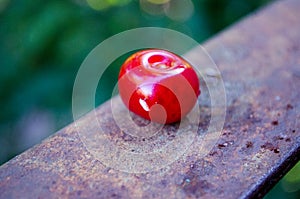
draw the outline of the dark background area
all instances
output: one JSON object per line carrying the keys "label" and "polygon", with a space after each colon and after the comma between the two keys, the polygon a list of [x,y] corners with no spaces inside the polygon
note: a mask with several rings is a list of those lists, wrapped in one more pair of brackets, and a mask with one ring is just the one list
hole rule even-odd
{"label": "dark background area", "polygon": [[[72,122],[71,104],[72,100],[72,90],[77,71],[84,59],[91,50],[102,41],[113,35],[126,30],[134,28],[151,26],[169,28],[179,31],[193,38],[200,43],[249,13],[270,2],[271,0],[140,0],[53,0],[46,1],[41,0],[0,0],[0,102],[1,106],[0,117],[0,165],[68,124]],[[299,191],[300,183],[300,166],[299,164],[268,194],[267,198],[295,198],[300,197]],[[97,92],[96,103],[98,105],[110,98],[112,89],[117,79],[118,71],[121,64],[125,57],[121,57],[112,64],[101,80],[101,92]]]}

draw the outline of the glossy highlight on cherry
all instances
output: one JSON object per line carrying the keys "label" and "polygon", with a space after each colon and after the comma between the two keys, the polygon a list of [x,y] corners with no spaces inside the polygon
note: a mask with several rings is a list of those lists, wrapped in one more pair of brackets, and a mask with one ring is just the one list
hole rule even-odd
{"label": "glossy highlight on cherry", "polygon": [[146,49],[135,53],[128,58],[123,64],[120,69],[118,85],[121,98],[128,109],[132,112],[146,119],[163,124],[167,124],[177,122],[189,113],[194,106],[200,93],[200,85],[198,77],[192,66],[185,60],[181,57],[171,52],[160,49]]}

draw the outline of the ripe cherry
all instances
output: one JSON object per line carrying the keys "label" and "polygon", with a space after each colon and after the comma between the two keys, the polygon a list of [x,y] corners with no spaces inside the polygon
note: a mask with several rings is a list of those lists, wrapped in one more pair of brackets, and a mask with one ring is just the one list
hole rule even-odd
{"label": "ripe cherry", "polygon": [[177,55],[168,51],[159,49],[146,49],[138,52],[130,56],[123,64],[120,70],[118,84],[120,95],[122,100],[129,110],[146,119],[156,122],[165,124],[177,122],[178,121],[191,111],[191,110],[195,104],[200,93],[200,85],[197,74],[189,63]]}

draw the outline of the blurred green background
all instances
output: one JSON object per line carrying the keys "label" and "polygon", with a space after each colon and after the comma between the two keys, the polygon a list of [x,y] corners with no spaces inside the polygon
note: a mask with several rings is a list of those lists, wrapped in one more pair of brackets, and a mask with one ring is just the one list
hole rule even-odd
{"label": "blurred green background", "polygon": [[[272,0],[136,0],[51,0],[47,1],[41,0],[0,0],[0,96],[1,109],[0,114],[0,165],[16,155],[25,150],[66,125],[72,122],[71,104],[73,83],[81,63],[90,51],[103,40],[122,31],[139,27],[152,26],[170,28],[181,32],[201,42],[210,37],[242,17]],[[300,166],[299,164],[268,194],[267,198],[300,198]],[[101,80],[101,92],[97,92],[96,101],[98,105],[110,98],[112,89],[116,81],[119,66],[125,58],[121,58],[114,62]]]}

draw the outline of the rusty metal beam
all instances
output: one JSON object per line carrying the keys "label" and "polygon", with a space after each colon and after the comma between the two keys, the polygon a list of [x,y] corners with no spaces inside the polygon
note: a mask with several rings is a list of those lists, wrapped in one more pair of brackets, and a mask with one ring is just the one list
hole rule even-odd
{"label": "rusty metal beam", "polygon": [[[127,173],[108,167],[90,153],[80,139],[75,124],[71,124],[36,146],[16,157],[0,167],[0,198],[59,198],[63,197],[98,198],[196,198],[200,197],[209,198],[254,198],[261,197],[299,160],[300,154],[300,40],[300,2],[296,0],[287,0],[277,2],[263,9],[206,42],[205,46],[220,69],[225,85],[227,100],[227,111],[224,129],[218,141],[210,152],[204,157],[199,157],[196,149],[201,143],[195,142],[191,145],[191,149],[165,168],[145,173]],[[136,142],[121,132],[114,120],[111,111],[111,103],[107,102],[98,108],[95,113],[100,118],[104,125],[103,132],[109,139],[121,142]],[[201,124],[198,130],[205,127],[209,121],[210,113],[205,106],[201,108]],[[176,126],[166,126],[162,135],[162,140],[176,131]],[[77,125],[94,126],[88,115],[81,119]],[[195,62],[199,62],[197,55],[200,49],[196,48],[189,55]],[[118,98],[113,98],[117,111],[122,111],[122,104],[118,102]],[[191,124],[186,124],[191,128],[196,128]]]}

